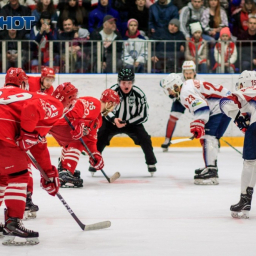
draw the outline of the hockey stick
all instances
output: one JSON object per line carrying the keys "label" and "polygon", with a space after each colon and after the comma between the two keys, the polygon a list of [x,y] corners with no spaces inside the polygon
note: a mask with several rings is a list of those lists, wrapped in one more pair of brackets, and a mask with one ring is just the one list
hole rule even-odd
{"label": "hockey stick", "polygon": [[[68,211],[78,224],[82,230],[86,231],[93,230],[102,229],[107,228],[111,226],[111,222],[109,221],[105,221],[93,224],[87,225],[83,224],[74,213],[73,211],[64,199],[58,191],[57,196],[66,208]],[[50,181],[50,180],[44,171],[34,157],[28,152],[26,152],[31,161],[36,167],[40,172],[43,177],[46,181]]]}
{"label": "hockey stick", "polygon": [[234,147],[228,142],[222,138],[220,139],[223,141],[232,148],[240,154],[242,155],[242,152],[238,150]]}
{"label": "hockey stick", "polygon": [[190,141],[194,139],[194,136],[191,136],[193,137],[182,139],[178,139],[170,141],[170,145],[175,144],[182,142]]}
{"label": "hockey stick", "polygon": [[[114,173],[114,175],[110,178],[107,176],[103,169],[101,169],[101,171],[105,177],[108,181],[109,183],[113,183],[114,181],[120,177],[120,173],[118,172]],[[90,156],[95,162],[96,160],[89,149],[81,137],[80,139],[79,139],[82,144]],[[69,119],[68,119],[66,115],[64,115],[64,117],[67,123],[68,123],[72,130],[75,130],[74,126],[72,124]]]}

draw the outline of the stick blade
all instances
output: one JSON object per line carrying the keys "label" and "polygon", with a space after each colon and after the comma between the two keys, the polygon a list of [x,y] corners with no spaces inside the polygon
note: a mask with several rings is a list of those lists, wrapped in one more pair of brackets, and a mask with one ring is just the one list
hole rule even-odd
{"label": "stick blade", "polygon": [[111,222],[109,221],[102,221],[104,222],[94,223],[96,224],[85,225],[84,231],[88,231],[102,229],[109,228],[111,226]]}
{"label": "stick blade", "polygon": [[170,141],[171,146],[173,144],[175,144],[183,142],[190,141],[194,139],[194,137],[190,137],[192,138],[178,139]]}
{"label": "stick blade", "polygon": [[110,179],[111,184],[112,183],[119,178],[121,177],[119,176],[121,176],[119,172],[118,172],[114,173],[114,174]]}

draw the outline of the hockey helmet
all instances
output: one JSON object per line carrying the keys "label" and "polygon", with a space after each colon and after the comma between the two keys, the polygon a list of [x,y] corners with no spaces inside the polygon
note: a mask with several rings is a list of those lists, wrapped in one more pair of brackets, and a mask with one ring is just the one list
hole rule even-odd
{"label": "hockey helmet", "polygon": [[21,88],[24,81],[25,89],[26,90],[28,90],[29,89],[28,84],[28,78],[26,74],[23,69],[19,68],[14,68],[12,67],[7,70],[5,78],[5,85],[3,86],[7,86],[10,85],[15,86]]}
{"label": "hockey helmet", "polygon": [[120,98],[117,92],[111,89],[105,89],[101,96],[101,102],[105,103],[105,104],[104,108],[102,112],[103,116],[105,116],[115,108],[115,106],[119,104],[120,102]]}
{"label": "hockey helmet", "polygon": [[182,66],[182,71],[187,70],[192,70],[196,71],[196,67],[194,61],[184,61],[183,65]]}
{"label": "hockey helmet", "polygon": [[236,90],[243,89],[241,88],[245,88],[256,85],[256,72],[254,71],[252,71],[244,70],[240,75],[236,84]]}
{"label": "hockey helmet", "polygon": [[181,78],[180,75],[179,75],[175,73],[172,73],[167,76],[160,81],[160,85],[163,89],[168,91],[169,94],[169,90],[170,90],[175,93],[175,96],[173,96],[179,98],[179,94],[180,90],[178,90],[177,92],[177,86],[180,89],[180,88],[183,83]]}
{"label": "hockey helmet", "polygon": [[100,100],[105,103],[108,102],[112,102],[116,104],[117,106],[120,102],[120,98],[117,92],[111,89],[107,89],[105,90],[104,90],[101,96]]}
{"label": "hockey helmet", "polygon": [[55,79],[55,73],[53,69],[49,67],[44,67],[41,71],[41,78],[43,79],[47,77]]}
{"label": "hockey helmet", "polygon": [[76,87],[69,82],[64,82],[66,83],[61,84],[56,88],[52,94],[52,96],[61,101],[64,107],[64,113],[69,110],[73,107],[77,98],[78,90]]}
{"label": "hockey helmet", "polygon": [[118,74],[118,82],[123,81],[134,81],[134,77],[135,77],[133,70],[130,68],[122,68],[120,72]]}

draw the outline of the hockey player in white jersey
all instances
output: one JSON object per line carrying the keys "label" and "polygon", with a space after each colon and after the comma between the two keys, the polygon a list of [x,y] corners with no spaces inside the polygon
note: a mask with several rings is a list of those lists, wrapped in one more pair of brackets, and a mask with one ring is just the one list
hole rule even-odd
{"label": "hockey player in white jersey", "polygon": [[194,116],[194,120],[190,125],[190,130],[194,137],[200,139],[200,142],[203,148],[203,157],[206,167],[197,169],[194,178],[194,183],[198,185],[215,185],[219,184],[218,177],[217,157],[218,151],[218,139],[222,137],[231,119],[226,116],[227,115],[222,114],[219,105],[220,98],[230,95],[230,91],[221,85],[214,85],[210,83],[199,80],[192,80],[192,79],[182,82],[180,76],[174,73],[172,73],[162,80],[162,86],[173,96],[180,99],[181,104]]}
{"label": "hockey player in white jersey", "polygon": [[[170,142],[172,138],[176,125],[177,122],[185,111],[185,107],[181,104],[179,99],[177,98],[173,100],[173,101],[171,109],[170,116],[167,123],[165,140],[163,144],[160,146],[163,148],[163,152],[167,152],[170,145]],[[187,81],[185,80],[191,79],[195,79],[196,75],[196,67],[194,62],[192,61],[185,61],[182,66],[182,75],[181,73],[182,80]],[[173,99],[173,95],[169,95],[170,98]],[[161,82],[160,81],[160,86],[162,86]]]}
{"label": "hockey player in white jersey", "polygon": [[238,91],[234,92],[228,97],[221,99],[220,104],[221,109],[227,116],[231,117],[240,130],[245,134],[243,150],[243,168],[241,178],[241,190],[240,201],[236,204],[230,207],[232,217],[237,218],[249,218],[249,212],[251,209],[251,203],[252,199],[253,189],[256,183],[256,113],[256,75],[255,71],[249,71],[245,70],[247,71],[243,71],[238,80],[237,87]]}

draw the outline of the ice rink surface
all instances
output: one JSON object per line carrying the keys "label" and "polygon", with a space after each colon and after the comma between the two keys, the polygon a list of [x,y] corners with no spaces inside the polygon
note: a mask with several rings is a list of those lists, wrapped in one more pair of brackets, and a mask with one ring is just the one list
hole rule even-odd
{"label": "ice rink surface", "polygon": [[[237,220],[232,218],[229,211],[230,205],[238,202],[240,197],[240,178],[243,160],[239,154],[231,148],[222,147],[220,151],[218,160],[220,184],[216,186],[198,186],[193,184],[194,169],[204,166],[200,148],[170,148],[169,152],[163,153],[159,147],[154,149],[158,161],[156,174],[152,177],[148,174],[143,154],[140,148],[106,148],[103,154],[105,161],[104,171],[110,176],[119,170],[121,177],[114,184],[108,184],[100,171],[93,178],[88,171],[88,157],[82,156],[78,165],[81,175],[84,180],[84,187],[80,189],[60,189],[61,194],[81,221],[86,224],[90,224],[107,220],[111,221],[112,226],[106,230],[82,231],[57,197],[51,197],[39,187],[39,172],[34,169],[34,192],[33,199],[34,203],[39,205],[38,218],[24,222],[25,227],[39,232],[40,244],[35,246],[4,246],[0,244],[0,255],[39,256],[69,256],[73,255],[100,256],[181,256],[202,256],[225,256],[256,255],[255,239],[256,221],[256,210],[255,199],[253,202],[249,220]],[[53,163],[57,164],[60,148],[49,148]],[[0,220],[3,221],[3,206],[0,215]]]}

